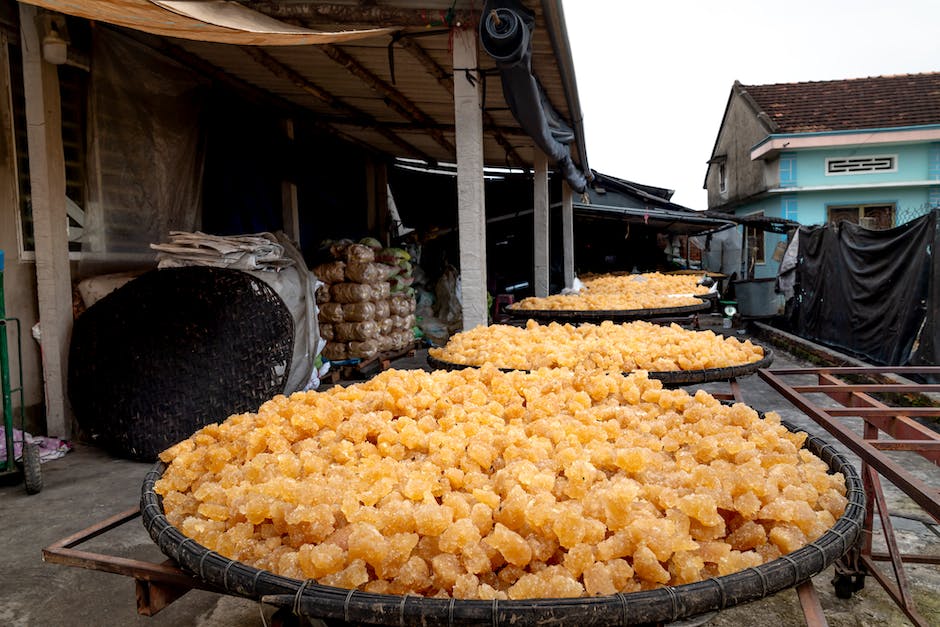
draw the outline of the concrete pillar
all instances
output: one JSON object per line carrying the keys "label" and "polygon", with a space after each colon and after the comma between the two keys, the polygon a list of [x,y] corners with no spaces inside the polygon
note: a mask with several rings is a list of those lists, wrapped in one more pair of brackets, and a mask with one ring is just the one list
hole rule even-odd
{"label": "concrete pillar", "polygon": [[562,185],[562,216],[563,250],[563,274],[565,287],[571,287],[573,283],[575,275],[574,268],[574,244],[573,221],[573,191],[566,181]]}
{"label": "concrete pillar", "polygon": [[47,435],[69,439],[71,418],[66,395],[68,352],[73,315],[71,282],[68,252],[67,213],[65,190],[65,171],[61,129],[61,106],[57,67],[43,60],[36,6],[19,4],[20,17],[29,164],[35,247],[38,304],[40,321]]}
{"label": "concrete pillar", "polygon": [[534,164],[534,227],[533,239],[534,261],[534,296],[539,297],[549,296],[550,230],[548,174],[548,161],[546,156],[540,151],[536,149]]}
{"label": "concrete pillar", "polygon": [[[477,34],[474,29],[454,30],[453,39],[454,94],[456,135],[458,204],[458,232],[460,255],[461,294],[464,331],[488,323],[486,280],[486,239],[482,113],[481,106],[481,82],[477,70]],[[472,84],[466,77],[467,70],[478,79]]]}

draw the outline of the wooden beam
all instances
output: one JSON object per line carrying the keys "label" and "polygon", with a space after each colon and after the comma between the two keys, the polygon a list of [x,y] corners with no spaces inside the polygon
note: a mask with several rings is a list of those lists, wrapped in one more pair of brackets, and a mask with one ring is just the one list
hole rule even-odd
{"label": "wooden beam", "polygon": [[[299,208],[297,186],[295,182],[285,179],[281,181],[282,191],[282,229],[289,239],[295,242],[300,242]],[[295,138],[294,129],[294,123],[292,119],[288,118],[283,121],[283,128],[286,136],[289,142],[293,143]]]}
{"label": "wooden beam", "polygon": [[[136,38],[139,42],[166,56],[179,62],[204,77],[231,88],[236,91],[248,101],[261,106],[274,108],[319,131],[355,145],[372,155],[384,154],[372,145],[341,130],[330,120],[296,104],[257,87],[228,73],[195,54],[191,53],[180,46],[172,44],[161,38],[159,46],[152,46],[151,42]],[[349,122],[344,118],[337,118],[336,121]]]}
{"label": "wooden beam", "polygon": [[[336,24],[356,24],[373,27],[390,26],[449,27],[447,10],[410,9],[393,7],[362,2],[357,5],[283,1],[272,0],[266,3],[252,5],[253,9],[279,19],[300,18],[314,22]],[[450,22],[470,24],[473,18],[471,12],[455,11],[450,18]]]}
{"label": "wooden beam", "polygon": [[[424,124],[409,122],[381,122],[382,127],[394,131],[419,131],[424,132],[435,130],[451,134],[455,133],[455,125],[438,123]],[[363,125],[362,121],[350,116],[328,116],[318,115],[317,119],[324,123],[337,126],[367,126],[368,122]],[[484,122],[483,131],[497,131],[505,135],[526,138],[530,137],[521,129],[503,126],[495,128],[487,126]],[[515,166],[528,168],[532,166],[523,164]]]}
{"label": "wooden beam", "polygon": [[69,340],[72,326],[72,291],[69,261],[65,183],[65,166],[61,129],[61,106],[57,67],[43,60],[38,12],[35,6],[19,4],[30,179],[35,243],[36,271],[39,316],[41,324],[42,361],[45,393],[46,434],[65,439],[70,438],[71,417],[67,402],[66,389]]}
{"label": "wooden beam", "polygon": [[574,239],[573,216],[573,190],[567,182],[563,180],[562,185],[562,226],[563,248],[563,267],[564,285],[569,288],[573,286],[575,276],[574,265]]}
{"label": "wooden beam", "polygon": [[[488,323],[486,267],[486,238],[483,142],[480,81],[470,82],[462,77],[454,83],[455,119],[456,125],[458,213],[458,233],[463,321],[463,329],[468,330]],[[477,68],[477,33],[473,30],[458,30],[453,33],[453,67]]]}
{"label": "wooden beam", "polygon": [[548,160],[545,154],[536,148],[534,175],[533,205],[534,213],[533,221],[534,229],[533,235],[534,265],[534,296],[539,297],[549,296],[549,252],[550,248],[549,235],[549,200],[548,177]]}
{"label": "wooden beam", "polygon": [[[449,94],[453,95],[454,91],[453,75],[444,68],[422,47],[413,38],[403,37],[396,41],[409,53],[436,79],[439,84],[447,90]],[[515,148],[505,137],[512,131],[499,128],[495,120],[485,109],[483,115],[484,129],[490,131],[497,142],[505,151],[509,160],[520,166],[529,165],[524,161]],[[520,129],[515,129],[521,137],[529,137]]]}
{"label": "wooden beam", "polygon": [[259,48],[247,46],[241,48],[246,54],[277,77],[287,80],[307,93],[313,96],[333,109],[352,116],[362,121],[362,125],[371,128],[410,155],[431,163],[438,161],[383,126],[383,125],[365,112],[345,102],[331,93],[313,83],[291,68],[276,59]]}
{"label": "wooden beam", "polygon": [[[354,76],[360,79],[374,91],[382,96],[386,105],[407,120],[413,123],[428,125],[434,124],[434,120],[424,112],[413,102],[393,86],[377,76],[351,55],[338,46],[331,44],[326,44],[315,47]],[[455,154],[456,150],[454,146],[444,135],[440,130],[430,127],[428,131],[435,141],[450,154]]]}

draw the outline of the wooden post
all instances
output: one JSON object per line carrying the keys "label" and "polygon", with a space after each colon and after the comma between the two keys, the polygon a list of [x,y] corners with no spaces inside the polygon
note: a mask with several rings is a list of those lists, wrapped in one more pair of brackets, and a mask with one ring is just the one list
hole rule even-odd
{"label": "wooden post", "polygon": [[67,215],[65,188],[65,172],[61,128],[61,107],[57,67],[43,60],[36,8],[25,4],[19,4],[31,194],[35,247],[38,305],[41,328],[42,363],[45,387],[46,430],[48,435],[63,438],[70,438],[70,417],[66,402],[67,356],[73,316],[71,282],[68,252]]}
{"label": "wooden post", "polygon": [[548,159],[540,150],[536,149],[534,163],[534,230],[533,239],[534,261],[534,296],[539,297],[549,296],[549,286],[550,232],[548,174]]}
{"label": "wooden post", "polygon": [[565,287],[572,287],[575,277],[574,266],[574,240],[573,217],[573,191],[566,181],[562,185],[562,215],[563,249],[563,270]]}
{"label": "wooden post", "polygon": [[[454,30],[453,42],[454,94],[456,137],[458,205],[458,232],[460,255],[461,294],[464,331],[488,323],[486,267],[486,239],[483,142],[481,103],[481,82],[477,67],[477,35],[474,29]],[[472,84],[468,79],[467,72],[476,79]]]}
{"label": "wooden post", "polygon": [[[373,158],[367,157],[365,163],[365,179],[366,201],[366,226],[370,235],[374,235],[378,228],[376,167]],[[384,243],[384,238],[380,236],[379,238]]]}
{"label": "wooden post", "polygon": [[[296,183],[285,179],[282,182],[282,224],[283,230],[289,239],[299,244],[300,240],[299,208],[297,187]],[[293,120],[288,118],[284,120],[284,128],[285,134],[290,143],[293,143],[295,137]]]}

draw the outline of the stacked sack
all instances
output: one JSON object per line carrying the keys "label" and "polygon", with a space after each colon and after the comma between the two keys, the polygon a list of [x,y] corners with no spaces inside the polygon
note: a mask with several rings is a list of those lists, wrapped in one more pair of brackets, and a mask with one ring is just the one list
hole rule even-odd
{"label": "stacked sack", "polygon": [[[376,255],[385,260],[390,256],[386,252],[395,249],[383,249],[377,240],[367,238],[356,244],[344,239],[329,247],[335,261],[316,266],[313,273],[325,284],[316,292],[319,311],[320,333],[327,343],[323,351],[324,358],[334,361],[356,358],[367,359],[383,352],[406,348],[414,343],[415,301],[411,288],[402,284],[404,266],[379,262]],[[401,260],[408,262],[409,278],[411,273],[410,260]]]}

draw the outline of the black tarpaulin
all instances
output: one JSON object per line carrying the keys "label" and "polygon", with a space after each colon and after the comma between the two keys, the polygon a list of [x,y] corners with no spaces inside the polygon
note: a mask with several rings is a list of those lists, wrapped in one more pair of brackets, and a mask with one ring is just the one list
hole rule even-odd
{"label": "black tarpaulin", "polygon": [[525,132],[557,167],[574,190],[582,194],[586,187],[586,177],[572,161],[569,146],[574,140],[574,132],[561,118],[551,105],[531,69],[531,36],[535,23],[534,15],[522,5],[514,0],[488,0],[484,6],[480,29],[480,36],[483,49],[495,60],[500,73],[504,96],[511,111]]}
{"label": "black tarpaulin", "polygon": [[929,288],[936,275],[934,250],[937,243],[937,211],[890,230],[872,230],[846,222],[822,227],[800,227],[796,324],[799,335],[859,356],[879,365],[906,365],[916,360],[922,364],[935,363],[936,355],[924,352],[929,347],[934,354],[937,350],[937,310],[940,302]]}

